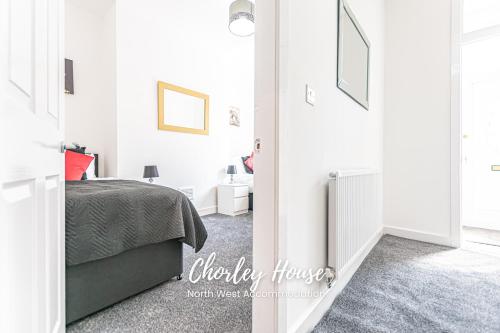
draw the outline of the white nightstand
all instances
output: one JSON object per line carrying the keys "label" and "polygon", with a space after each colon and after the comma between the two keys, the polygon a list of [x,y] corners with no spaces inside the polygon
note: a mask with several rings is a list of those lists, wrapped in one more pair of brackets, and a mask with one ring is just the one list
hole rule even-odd
{"label": "white nightstand", "polygon": [[218,201],[218,213],[233,216],[243,214],[248,212],[249,204],[248,191],[248,185],[244,184],[238,184],[235,183],[231,184],[222,184],[218,185],[217,195]]}

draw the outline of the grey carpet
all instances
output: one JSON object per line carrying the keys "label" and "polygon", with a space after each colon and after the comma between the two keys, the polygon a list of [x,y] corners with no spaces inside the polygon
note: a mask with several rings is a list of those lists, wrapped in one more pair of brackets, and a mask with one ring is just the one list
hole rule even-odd
{"label": "grey carpet", "polygon": [[500,332],[500,259],[492,256],[389,236],[384,236],[372,251],[327,313],[313,331],[316,332],[478,332]]}
{"label": "grey carpet", "polygon": [[216,252],[217,256],[214,267],[223,266],[232,269],[243,255],[246,259],[245,267],[251,267],[252,257],[252,215],[248,214],[234,217],[215,214],[202,218],[208,232],[208,237],[204,247],[199,253],[195,254],[192,248],[185,246],[184,279],[180,281],[173,280],[124,301],[67,327],[67,332],[71,333],[84,332],[132,332],[136,333],[145,332],[251,332],[251,298],[247,297],[234,298],[206,297],[193,298],[188,296],[187,291],[203,291],[210,290],[215,293],[219,290],[230,291],[243,291],[251,286],[249,282],[236,285],[222,281],[210,281],[202,280],[195,284],[190,283],[188,277],[189,271],[195,260],[201,257],[207,258],[211,252]]}

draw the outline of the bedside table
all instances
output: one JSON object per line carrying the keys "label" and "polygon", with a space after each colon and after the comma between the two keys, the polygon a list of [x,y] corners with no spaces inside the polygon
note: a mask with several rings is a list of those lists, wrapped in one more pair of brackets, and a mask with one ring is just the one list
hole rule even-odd
{"label": "bedside table", "polygon": [[218,185],[217,193],[218,205],[218,213],[233,216],[243,214],[248,212],[249,205],[249,201],[248,194],[249,194],[248,185],[242,184],[232,183],[234,184],[222,184]]}

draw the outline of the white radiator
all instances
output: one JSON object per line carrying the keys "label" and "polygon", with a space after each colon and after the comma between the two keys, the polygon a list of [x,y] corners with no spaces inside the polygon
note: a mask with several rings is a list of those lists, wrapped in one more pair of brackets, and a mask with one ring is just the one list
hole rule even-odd
{"label": "white radiator", "polygon": [[343,170],[330,174],[329,182],[328,235],[328,266],[334,269],[338,280],[350,265],[351,261],[355,259],[380,228],[381,224],[381,187],[380,174],[374,170]]}

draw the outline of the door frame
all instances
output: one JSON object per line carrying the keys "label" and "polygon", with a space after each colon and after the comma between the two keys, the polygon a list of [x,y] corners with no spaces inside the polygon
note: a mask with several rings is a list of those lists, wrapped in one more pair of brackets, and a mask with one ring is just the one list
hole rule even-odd
{"label": "door frame", "polygon": [[[283,228],[279,220],[279,80],[279,28],[280,0],[256,0],[255,31],[255,114],[254,127],[255,141],[255,164],[254,187],[257,194],[254,199],[253,242],[253,269],[259,272],[263,272],[267,275],[260,284],[258,292],[273,293],[266,297],[254,297],[252,303],[252,332],[286,332],[286,326],[285,303],[282,298],[273,296],[285,287],[270,280],[279,258],[284,258],[285,247],[280,242],[284,235]],[[257,146],[260,145],[260,151]]]}
{"label": "door frame", "polygon": [[[256,0],[255,31],[255,111],[254,132],[255,138],[260,139],[261,151],[255,154],[255,167],[257,171],[254,177],[255,192],[259,194],[254,197],[253,260],[253,268],[257,271],[263,271],[269,276],[279,260],[284,254],[284,247],[280,242],[281,236],[278,210],[279,176],[279,79],[279,0]],[[285,302],[274,296],[254,298],[252,304],[252,332],[286,332],[286,317],[283,306]],[[276,293],[284,288],[268,278],[261,282],[259,291]],[[64,24],[64,15],[60,21]],[[62,89],[60,93],[63,99]]]}
{"label": "door frame", "polygon": [[451,2],[451,79],[450,140],[450,194],[451,200],[450,209],[451,229],[450,227],[451,245],[456,248],[463,246],[462,227],[462,119],[461,96],[461,70],[462,66],[461,59],[462,29],[463,23],[463,0],[457,0]]}
{"label": "door frame", "polygon": [[462,197],[462,160],[463,156],[462,147],[462,115],[463,115],[461,98],[462,94],[462,63],[461,50],[463,45],[467,43],[472,43],[496,34],[500,35],[500,25],[485,28],[467,33],[463,34],[463,12],[464,0],[457,0],[451,2],[451,109],[450,144],[451,152],[450,159],[451,163],[450,168],[450,172],[451,216],[451,245],[455,247],[459,247],[463,246],[462,226],[463,226],[462,215],[463,202]]}
{"label": "door frame", "polygon": [[254,192],[258,194],[254,197],[253,241],[253,270],[265,272],[266,276],[260,284],[259,292],[272,293],[267,297],[254,297],[252,303],[252,332],[286,332],[285,300],[274,296],[278,291],[282,291],[286,287],[271,281],[272,273],[279,259],[284,257],[285,247],[280,241],[284,239],[283,222],[280,224],[278,211],[279,207],[279,72],[279,6],[280,0],[255,0],[255,77],[254,100],[255,104],[254,121],[254,135],[256,139],[260,140],[261,150],[255,154]]}

